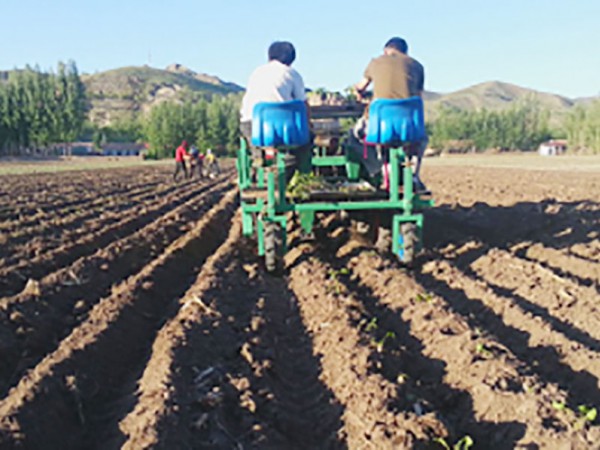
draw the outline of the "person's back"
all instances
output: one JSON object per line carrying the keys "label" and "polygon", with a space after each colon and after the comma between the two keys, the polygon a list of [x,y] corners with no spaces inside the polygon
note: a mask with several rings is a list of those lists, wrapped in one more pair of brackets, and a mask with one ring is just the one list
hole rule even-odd
{"label": "person's back", "polygon": [[[295,57],[295,50],[292,58],[281,57],[276,53],[270,52],[268,62],[256,68],[250,76],[242,102],[241,111],[240,109],[242,123],[251,121],[253,109],[256,104],[263,102],[283,102],[293,100],[305,100],[305,94],[304,83],[299,73],[293,68],[290,65]],[[277,44],[288,44],[286,43],[274,43]]]}
{"label": "person's back", "polygon": [[422,65],[418,61],[403,53],[397,51],[393,51],[388,54],[385,54],[373,59],[369,64],[365,72],[365,76],[371,79],[373,83],[373,97],[384,99],[403,99],[421,95],[424,83],[424,70]]}
{"label": "person's back", "polygon": [[[297,56],[294,46],[289,42],[273,42],[268,49],[268,62],[256,68],[250,76],[242,102],[240,113],[240,131],[248,143],[252,156],[253,178],[256,174],[255,169],[264,165],[265,157],[263,150],[252,146],[252,121],[253,109],[258,103],[267,102],[284,102],[294,100],[306,101],[304,82],[301,76],[291,65]],[[289,179],[296,169],[308,173],[311,169],[311,145],[307,145],[286,151],[286,175]]]}
{"label": "person's back", "polygon": [[[371,83],[373,84],[373,99],[404,99],[412,97],[422,97],[424,86],[424,68],[418,61],[408,56],[408,45],[404,39],[397,37],[393,37],[385,43],[383,55],[371,60],[365,70],[363,79],[354,86],[358,97],[361,98]],[[420,179],[420,170],[423,155],[428,142],[427,136],[420,142],[407,146],[408,154],[416,153],[417,161],[414,172],[414,179],[417,190],[425,191],[426,187]],[[350,143],[349,148],[357,154],[364,151],[359,139],[364,139],[368,118],[364,115],[358,122],[349,137]],[[381,163],[372,152],[367,152],[367,157],[361,160],[370,176],[374,176],[384,168]]]}

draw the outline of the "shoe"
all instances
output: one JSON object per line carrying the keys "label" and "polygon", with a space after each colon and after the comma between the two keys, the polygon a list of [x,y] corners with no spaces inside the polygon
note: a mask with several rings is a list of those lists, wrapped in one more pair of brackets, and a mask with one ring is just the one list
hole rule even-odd
{"label": "shoe", "polygon": [[418,193],[429,193],[429,191],[424,183],[417,177],[413,177],[413,181],[414,191]]}

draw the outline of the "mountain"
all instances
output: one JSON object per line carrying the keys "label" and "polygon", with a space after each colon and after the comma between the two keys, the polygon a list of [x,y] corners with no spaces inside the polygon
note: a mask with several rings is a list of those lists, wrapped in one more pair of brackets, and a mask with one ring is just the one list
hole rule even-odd
{"label": "mountain", "polygon": [[213,95],[220,95],[240,92],[244,90],[241,86],[223,81],[215,76],[195,72],[178,64],[172,64],[163,70],[147,66],[137,67],[126,67],[93,74],[81,76],[90,102],[90,121],[100,125],[106,125],[119,120],[131,118],[140,112],[145,112],[156,104],[168,100],[181,100],[195,95],[209,97]]}
{"label": "mountain", "polygon": [[[132,117],[138,113],[146,111],[156,104],[166,100],[180,100],[194,96],[209,96],[243,92],[244,88],[234,83],[226,82],[215,76],[196,72],[179,64],[172,64],[163,70],[146,66],[138,67],[126,67],[90,75],[82,75],[91,104],[90,119],[95,123],[105,125],[120,119]],[[558,125],[573,106],[588,104],[600,97],[591,97],[571,99],[555,94],[538,91],[499,81],[489,81],[450,93],[442,93],[427,91],[424,95],[427,120],[434,120],[441,107],[448,107],[461,110],[474,110],[484,108],[491,110],[500,110],[508,108],[527,99],[533,99],[539,103],[541,107],[549,110],[551,114],[551,124]]]}
{"label": "mountain", "polygon": [[463,110],[475,110],[484,108],[490,110],[503,110],[529,99],[536,101],[542,108],[550,111],[552,124],[559,124],[571,108],[577,104],[593,100],[589,99],[574,100],[555,94],[542,92],[499,81],[491,81],[482,83],[447,94],[429,93],[425,96],[427,118],[433,120],[441,107]]}

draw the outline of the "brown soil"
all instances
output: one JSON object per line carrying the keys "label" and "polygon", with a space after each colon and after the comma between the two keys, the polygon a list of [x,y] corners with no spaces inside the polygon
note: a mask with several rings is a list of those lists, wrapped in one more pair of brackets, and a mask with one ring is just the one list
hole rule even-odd
{"label": "brown soil", "polygon": [[[242,241],[231,180],[225,178],[208,185],[165,185],[158,180],[169,175],[154,168],[137,182],[131,170],[103,182],[84,172],[72,174],[74,183],[97,187],[106,200],[82,196],[80,205],[98,205],[98,213],[69,217],[78,195],[65,186],[64,202],[49,196],[35,218],[2,209],[2,230],[23,230],[14,221],[27,221],[27,236],[35,237],[35,229],[53,231],[48,222],[59,218],[76,242],[52,248],[53,239],[45,240],[47,258],[20,263],[20,270],[41,275],[20,293],[26,279],[6,285],[12,295],[0,300],[0,380],[4,397],[0,402],[0,448],[259,448],[442,449],[469,435],[476,449],[600,449],[600,431],[597,420],[580,412],[580,407],[600,407],[600,311],[600,183],[596,174],[484,168],[427,167],[425,177],[438,205],[426,215],[426,250],[413,271],[403,268],[391,257],[379,255],[335,217],[325,217],[314,241],[305,241],[292,229],[284,278],[266,276],[252,244]],[[14,176],[2,192],[15,188],[18,211],[36,211],[26,179]],[[44,183],[58,182],[47,174]],[[6,258],[18,252],[16,244]],[[32,177],[31,189],[40,186]]]}

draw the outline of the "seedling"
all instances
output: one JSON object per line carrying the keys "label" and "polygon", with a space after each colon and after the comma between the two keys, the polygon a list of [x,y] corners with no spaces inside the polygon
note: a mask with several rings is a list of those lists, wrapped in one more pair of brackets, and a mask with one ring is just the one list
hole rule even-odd
{"label": "seedling", "polygon": [[376,330],[378,328],[377,321],[377,317],[373,317],[367,325],[365,329],[368,333],[369,332]]}
{"label": "seedling", "polygon": [[486,348],[485,344],[482,343],[478,343],[476,347],[476,353],[480,355],[485,358],[493,358],[493,352]]}
{"label": "seedling", "polygon": [[586,405],[578,405],[577,412],[567,407],[564,401],[552,401],[552,407],[558,411],[564,411],[568,416],[570,422],[575,430],[580,430],[588,423],[593,423],[597,418],[597,409],[594,407],[590,407]]}
{"label": "seedling", "polygon": [[597,412],[596,408],[585,406],[587,405],[579,405],[578,410],[579,413],[582,418],[589,422],[593,422],[596,420],[597,416]]}
{"label": "seedling", "polygon": [[330,269],[328,272],[329,279],[333,281],[333,289],[336,294],[340,294],[343,290],[343,286],[340,281],[340,276],[349,275],[350,271],[346,267],[338,270],[334,269]]}
{"label": "seedling", "polygon": [[431,303],[433,300],[433,295],[430,293],[418,293],[415,298],[415,301],[418,303]]}
{"label": "seedling", "polygon": [[396,336],[394,332],[390,331],[388,331],[379,341],[373,340],[373,344],[374,344],[378,353],[382,353],[385,343],[388,339],[395,339]]}
{"label": "seedling", "polygon": [[434,442],[439,444],[446,450],[469,450],[474,444],[473,440],[470,436],[466,435],[458,441],[451,447],[444,438],[438,438],[434,439]]}

